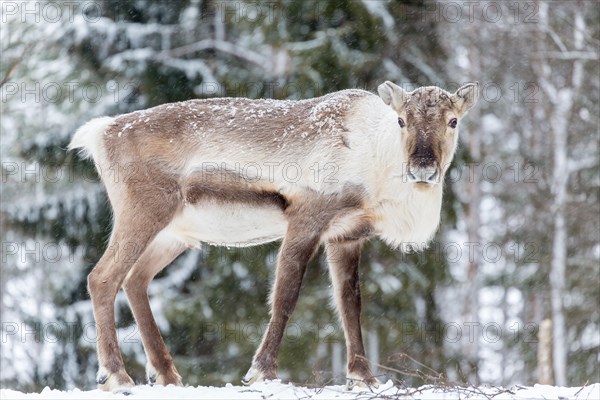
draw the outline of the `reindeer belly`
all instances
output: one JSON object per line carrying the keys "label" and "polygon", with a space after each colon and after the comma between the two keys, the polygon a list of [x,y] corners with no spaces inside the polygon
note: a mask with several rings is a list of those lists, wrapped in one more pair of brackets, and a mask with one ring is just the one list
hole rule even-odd
{"label": "reindeer belly", "polygon": [[194,205],[187,205],[175,217],[166,229],[170,235],[192,247],[199,247],[202,242],[213,245],[237,247],[245,247],[257,245],[281,239],[284,235],[287,228],[287,222],[281,210],[273,206],[254,207],[244,204],[222,204],[203,203]]}

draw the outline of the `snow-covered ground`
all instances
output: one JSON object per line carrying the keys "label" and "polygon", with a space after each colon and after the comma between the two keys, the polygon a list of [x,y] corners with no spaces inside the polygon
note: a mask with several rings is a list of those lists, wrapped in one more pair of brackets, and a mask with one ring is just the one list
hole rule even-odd
{"label": "snow-covered ground", "polygon": [[320,388],[309,388],[276,382],[260,383],[247,387],[228,384],[224,387],[210,387],[138,386],[133,388],[130,395],[106,393],[98,390],[82,391],[77,389],[68,391],[53,390],[47,387],[40,393],[31,393],[27,394],[7,389],[0,389],[0,399],[59,399],[63,400],[74,399],[80,400],[91,399],[199,399],[255,400],[274,399],[309,399],[313,400],[328,399],[386,399],[453,400],[458,399],[531,400],[535,399],[546,400],[581,399],[600,400],[600,384],[571,388],[536,385],[532,387],[515,387],[507,389],[497,388],[436,388],[429,386],[413,389],[394,386],[393,381],[389,381],[374,390],[356,388],[351,391],[345,390],[344,386],[327,386]]}

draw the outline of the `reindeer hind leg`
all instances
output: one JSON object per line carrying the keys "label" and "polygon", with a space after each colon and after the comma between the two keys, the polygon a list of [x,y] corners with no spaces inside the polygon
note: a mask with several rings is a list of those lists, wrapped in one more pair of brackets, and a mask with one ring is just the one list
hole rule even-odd
{"label": "reindeer hind leg", "polygon": [[176,191],[163,189],[151,191],[147,190],[141,193],[129,193],[135,200],[129,208],[122,204],[116,219],[111,242],[98,263],[88,276],[88,289],[92,303],[97,332],[97,350],[99,366],[97,382],[100,389],[117,392],[125,392],[135,384],[125,369],[123,359],[120,351],[116,332],[114,306],[116,296],[130,270],[154,238],[171,220],[177,208],[179,199]]}
{"label": "reindeer hind leg", "polygon": [[175,367],[172,357],[169,352],[160,333],[149,304],[148,291],[149,284],[154,277],[184,251],[186,246],[182,243],[171,240],[161,240],[157,236],[144,252],[127,275],[123,287],[127,296],[130,306],[140,331],[145,352],[147,356],[147,363],[146,370],[148,383],[165,385],[172,384],[182,386],[181,378]]}

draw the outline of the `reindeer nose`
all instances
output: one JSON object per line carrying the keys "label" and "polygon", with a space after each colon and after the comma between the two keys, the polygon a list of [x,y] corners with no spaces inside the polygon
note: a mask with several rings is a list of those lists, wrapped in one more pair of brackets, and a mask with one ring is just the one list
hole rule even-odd
{"label": "reindeer nose", "polygon": [[437,180],[439,172],[437,166],[421,167],[414,167],[408,166],[407,174],[409,183],[424,183],[433,184],[437,183]]}

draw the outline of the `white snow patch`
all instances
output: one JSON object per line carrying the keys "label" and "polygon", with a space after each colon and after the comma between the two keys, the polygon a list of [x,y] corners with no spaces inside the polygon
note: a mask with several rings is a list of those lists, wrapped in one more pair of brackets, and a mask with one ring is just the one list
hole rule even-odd
{"label": "white snow patch", "polygon": [[486,387],[476,388],[461,388],[451,389],[426,386],[417,389],[397,387],[390,381],[373,390],[358,388],[348,391],[342,386],[327,386],[319,388],[309,388],[274,381],[265,383],[260,383],[247,387],[228,384],[223,387],[204,387],[146,386],[135,386],[128,396],[103,392],[99,390],[83,391],[76,389],[68,391],[53,390],[47,387],[40,393],[26,393],[5,389],[0,389],[0,399],[59,399],[63,400],[74,399],[80,400],[91,399],[199,399],[234,399],[245,400],[282,399],[370,399],[383,398],[396,399],[400,398],[430,400],[441,400],[468,399],[473,400],[488,399],[492,397],[496,400],[520,400],[529,399],[533,400],[586,399],[600,399],[600,384],[573,388],[538,385],[531,387],[516,387],[508,389]]}

